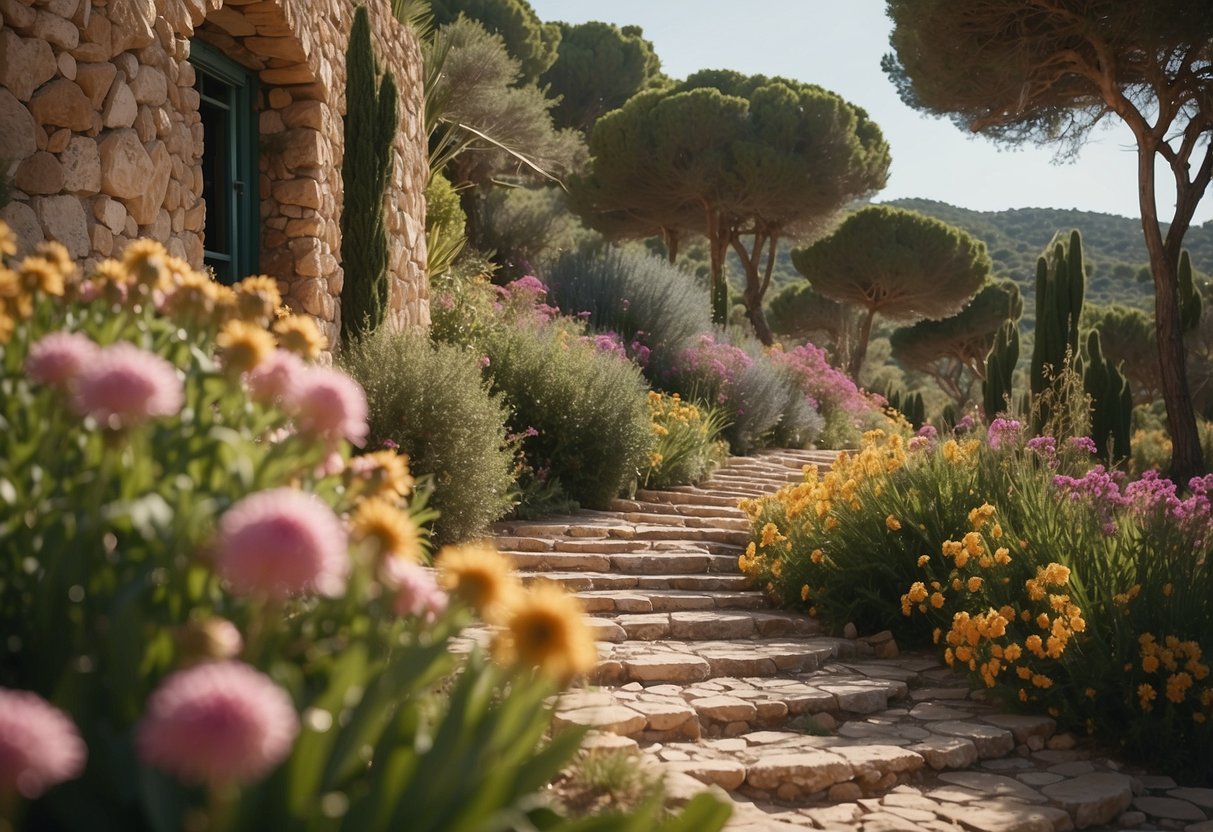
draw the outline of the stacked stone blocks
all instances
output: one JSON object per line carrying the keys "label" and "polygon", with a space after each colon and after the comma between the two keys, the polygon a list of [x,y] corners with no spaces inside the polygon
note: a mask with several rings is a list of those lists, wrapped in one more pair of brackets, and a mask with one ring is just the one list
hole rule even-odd
{"label": "stacked stone blocks", "polygon": [[[100,258],[118,255],[129,241],[145,235],[163,241],[172,253],[200,268],[203,259],[202,128],[193,67],[188,60],[192,39],[204,40],[257,74],[259,81],[261,271],[277,277],[289,305],[318,319],[332,343],[339,338],[341,176],[344,51],[354,7],[350,0],[0,0],[0,171],[9,183],[9,200],[0,213],[28,246],[42,239],[57,239],[87,267]],[[392,278],[389,323],[396,327],[429,325],[428,296],[425,279],[424,191],[428,170],[422,112],[421,58],[415,38],[391,17],[389,0],[368,0],[378,53],[400,81],[402,121],[395,144],[386,220],[391,242],[389,268]]]}

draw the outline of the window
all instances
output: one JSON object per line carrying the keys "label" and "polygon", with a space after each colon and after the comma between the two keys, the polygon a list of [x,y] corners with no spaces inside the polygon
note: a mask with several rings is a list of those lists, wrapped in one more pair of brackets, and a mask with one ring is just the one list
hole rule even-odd
{"label": "window", "polygon": [[196,88],[200,95],[199,109],[204,136],[202,160],[203,198],[206,208],[204,232],[204,262],[222,283],[229,284],[258,271],[259,237],[259,211],[257,163],[258,131],[253,104],[256,100],[257,79],[255,74],[201,41],[191,42],[191,59],[196,71]]}

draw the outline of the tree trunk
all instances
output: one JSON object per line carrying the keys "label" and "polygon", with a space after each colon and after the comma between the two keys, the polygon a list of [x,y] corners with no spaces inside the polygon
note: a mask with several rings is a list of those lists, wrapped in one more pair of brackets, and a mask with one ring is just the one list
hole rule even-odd
{"label": "tree trunk", "polygon": [[747,319],[751,322],[757,338],[766,346],[771,346],[774,342],[774,337],[765,316],[762,304],[765,286],[763,278],[759,273],[759,263],[763,249],[768,243],[773,249],[778,238],[768,236],[759,232],[755,232],[754,250],[747,251],[738,234],[732,234],[731,242],[738,255],[745,271],[746,288],[743,297]]}
{"label": "tree trunk", "polygon": [[875,307],[869,307],[861,320],[859,332],[854,345],[848,370],[849,375],[858,385],[859,381],[859,375],[866,357],[866,353],[876,311]]}
{"label": "tree trunk", "polygon": [[1154,151],[1139,140],[1139,202],[1145,240],[1149,255],[1156,296],[1156,329],[1162,387],[1173,450],[1169,475],[1182,487],[1190,478],[1205,473],[1205,463],[1200,445],[1191,396],[1188,388],[1184,345],[1178,298],[1177,250],[1174,257],[1167,251],[1158,222],[1155,198]]}

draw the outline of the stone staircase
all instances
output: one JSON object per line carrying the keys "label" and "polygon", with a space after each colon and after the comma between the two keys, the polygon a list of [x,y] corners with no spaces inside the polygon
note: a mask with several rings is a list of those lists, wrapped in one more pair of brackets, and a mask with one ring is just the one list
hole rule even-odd
{"label": "stone staircase", "polygon": [[555,725],[591,728],[589,747],[638,748],[666,775],[667,787],[677,798],[708,786],[722,790],[736,805],[730,831],[856,828],[869,832],[972,830],[976,832],[1054,832],[1109,825],[1213,832],[1213,790],[1180,788],[1168,778],[1130,775],[1119,764],[1057,729],[1048,717],[998,713],[932,655],[900,655],[889,635],[836,639],[805,615],[774,610],[736,566],[750,533],[736,502],[801,479],[805,465],[829,465],[833,452],[781,451],[731,459],[706,484],[663,491],[640,491],[633,500],[617,500],[610,511],[498,524],[494,540],[527,581],[548,580],[563,584],[581,599],[599,643],[599,663],[585,685],[559,697]]}

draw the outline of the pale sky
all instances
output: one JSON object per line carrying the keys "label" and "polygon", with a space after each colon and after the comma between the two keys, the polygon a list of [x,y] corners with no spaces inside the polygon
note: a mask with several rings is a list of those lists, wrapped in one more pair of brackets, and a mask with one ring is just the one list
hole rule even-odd
{"label": "pale sky", "polygon": [[[893,161],[888,187],[874,198],[878,201],[908,197],[932,198],[982,212],[1027,207],[1072,208],[1138,217],[1135,148],[1129,129],[1113,118],[1083,150],[1075,163],[1054,164],[1052,148],[1001,150],[987,139],[972,136],[947,120],[930,118],[904,106],[879,66],[891,29],[882,0],[629,0],[529,0],[541,19],[576,23],[592,20],[638,25],[654,45],[666,73],[680,79],[699,69],[732,69],[748,74],[779,75],[818,84],[865,108],[882,129],[891,147]],[[1206,193],[1193,224],[1213,220],[1213,193]],[[1174,194],[1160,189],[1159,214],[1165,219],[1171,216]],[[1171,182],[1169,170],[1159,170],[1159,182]]]}

